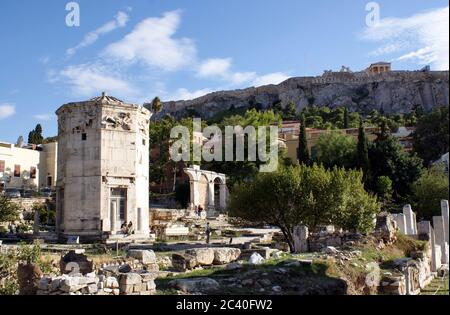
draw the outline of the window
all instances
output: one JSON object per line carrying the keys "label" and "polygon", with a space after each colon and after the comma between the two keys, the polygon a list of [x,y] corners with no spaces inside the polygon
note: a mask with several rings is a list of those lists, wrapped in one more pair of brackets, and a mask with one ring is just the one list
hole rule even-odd
{"label": "window", "polygon": [[5,170],[5,162],[4,160],[0,160],[0,173],[3,173]]}
{"label": "window", "polygon": [[142,145],[145,146],[146,144],[146,140],[144,139],[142,139]]}
{"label": "window", "polygon": [[82,141],[86,141],[87,139],[87,134],[86,133],[82,133]]}
{"label": "window", "polygon": [[19,177],[21,176],[20,165],[15,165],[14,168],[14,177]]}
{"label": "window", "polygon": [[36,174],[37,172],[36,167],[31,167],[30,170],[30,177],[31,179],[35,179],[36,178]]}

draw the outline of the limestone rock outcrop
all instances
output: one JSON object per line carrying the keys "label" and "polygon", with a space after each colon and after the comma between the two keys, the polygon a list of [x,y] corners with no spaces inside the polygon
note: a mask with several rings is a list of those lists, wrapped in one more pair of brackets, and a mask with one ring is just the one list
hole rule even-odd
{"label": "limestone rock outcrop", "polygon": [[426,111],[439,106],[449,106],[449,71],[392,71],[392,72],[375,75],[371,75],[364,72],[347,73],[333,72],[316,77],[299,77],[291,78],[278,85],[270,85],[239,90],[214,92],[192,100],[186,100],[172,101],[163,103],[163,110],[153,118],[157,119],[169,113],[178,118],[194,113],[200,114],[205,120],[219,113],[235,108],[248,108],[253,107],[266,109],[278,103],[284,106],[290,102],[294,103],[298,111],[311,105],[334,107],[346,106],[351,110],[362,112],[368,112],[374,109],[383,111],[388,114],[409,112],[416,105],[422,105]]}

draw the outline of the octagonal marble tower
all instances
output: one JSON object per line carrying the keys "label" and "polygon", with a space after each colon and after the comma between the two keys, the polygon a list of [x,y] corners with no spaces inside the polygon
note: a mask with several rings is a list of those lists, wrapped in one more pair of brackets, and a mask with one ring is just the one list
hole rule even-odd
{"label": "octagonal marble tower", "polygon": [[118,236],[122,224],[132,222],[136,236],[148,237],[149,233],[149,129],[150,111],[140,106],[126,103],[103,93],[102,96],[87,101],[65,104],[56,111],[58,118],[58,165],[57,188],[57,232],[61,239],[70,236],[78,236],[82,239],[106,239]]}

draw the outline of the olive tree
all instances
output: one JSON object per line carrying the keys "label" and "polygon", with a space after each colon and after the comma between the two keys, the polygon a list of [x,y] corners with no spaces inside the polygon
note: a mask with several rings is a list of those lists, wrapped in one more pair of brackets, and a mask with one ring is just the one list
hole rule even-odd
{"label": "olive tree", "polygon": [[4,196],[0,196],[0,222],[9,222],[16,221],[19,217],[19,209],[18,205],[12,202],[11,201],[11,200]]}
{"label": "olive tree", "polygon": [[274,225],[280,228],[286,239],[292,251],[294,250],[293,229],[296,225],[304,224],[313,230],[322,224],[333,224],[348,230],[366,232],[373,228],[374,217],[380,208],[374,196],[368,194],[364,189],[361,172],[352,170],[347,171],[341,168],[335,168],[328,170],[321,166],[315,165],[309,167],[305,165],[283,167],[272,173],[259,173],[253,181],[237,184],[233,187],[230,203],[230,215],[252,221]]}

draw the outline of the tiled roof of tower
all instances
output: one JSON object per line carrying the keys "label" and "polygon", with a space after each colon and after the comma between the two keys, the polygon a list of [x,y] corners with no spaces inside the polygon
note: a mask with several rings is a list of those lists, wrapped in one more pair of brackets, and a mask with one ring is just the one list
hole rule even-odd
{"label": "tiled roof of tower", "polygon": [[112,96],[108,96],[104,91],[101,96],[90,99],[90,101],[94,101],[96,102],[100,101],[115,102],[124,103],[123,101],[119,99]]}

